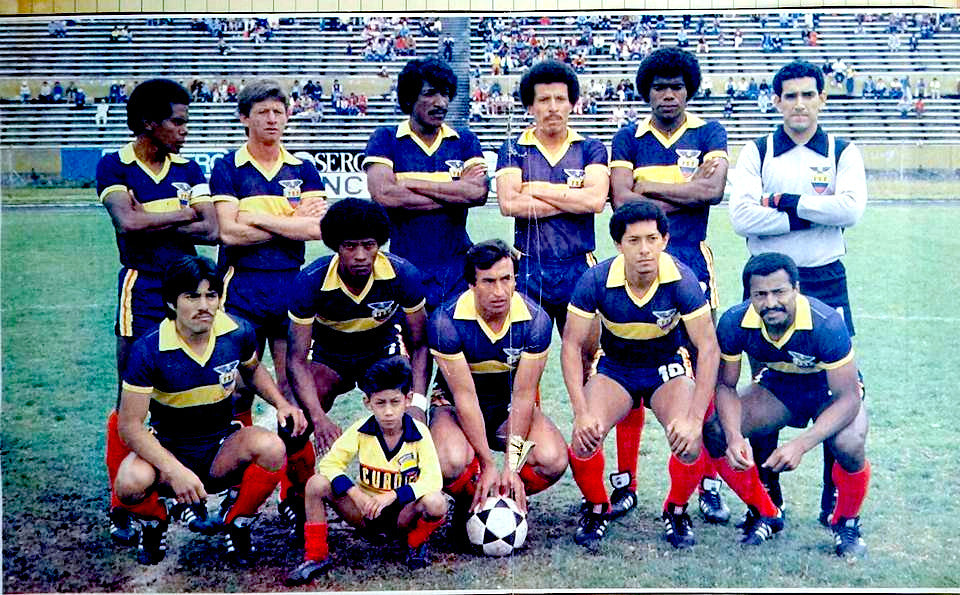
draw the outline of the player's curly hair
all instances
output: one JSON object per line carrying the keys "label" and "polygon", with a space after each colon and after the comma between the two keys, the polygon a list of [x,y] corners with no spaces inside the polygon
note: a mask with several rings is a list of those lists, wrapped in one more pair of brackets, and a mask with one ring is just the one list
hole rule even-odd
{"label": "player's curly hair", "polygon": [[785,254],[774,252],[766,252],[751,257],[746,264],[743,271],[742,278],[745,300],[749,297],[750,280],[752,276],[767,276],[781,270],[786,271],[790,283],[794,288],[798,287],[799,275],[797,266],[791,257]]}
{"label": "player's curly hair", "polygon": [[514,250],[501,239],[491,239],[474,244],[467,252],[465,256],[464,275],[465,280],[471,285],[475,285],[477,271],[490,269],[496,263],[505,258],[510,258],[513,263],[514,274],[518,272],[518,257]]}
{"label": "player's curly hair", "polygon": [[580,89],[577,74],[568,64],[555,60],[544,60],[534,65],[523,74],[520,81],[520,94],[521,102],[524,107],[529,107],[533,104],[535,95],[535,84],[565,83],[568,91],[568,98],[571,104],[575,104],[579,97]]}
{"label": "player's curly hair", "polygon": [[157,78],[144,81],[135,87],[131,93],[126,105],[128,127],[136,136],[146,132],[145,124],[149,122],[159,123],[171,117],[173,113],[173,105],[178,104],[189,105],[191,98],[190,93],[181,85],[171,79]]}
{"label": "player's curly hair", "polygon": [[660,206],[648,200],[642,199],[627,203],[616,209],[609,223],[609,228],[612,239],[617,243],[621,242],[627,226],[633,223],[641,221],[656,221],[658,232],[665,237],[669,231],[669,220]]}
{"label": "player's curly hair", "polygon": [[824,88],[824,75],[822,69],[807,61],[801,60],[794,60],[779,69],[772,80],[773,93],[777,96],[781,95],[784,81],[789,80],[809,77],[815,79],[818,93],[822,93]]}
{"label": "player's curly hair", "polygon": [[405,394],[409,392],[412,384],[412,372],[410,364],[404,356],[396,355],[377,361],[367,370],[358,381],[358,388],[368,397],[380,391],[395,389]]}
{"label": "player's curly hair", "polygon": [[691,53],[676,47],[664,47],[651,52],[640,64],[636,77],[637,90],[643,99],[648,102],[652,82],[655,77],[670,78],[682,76],[687,93],[688,100],[693,98],[699,89],[701,82],[701,71],[697,58]]}
{"label": "player's curly hair", "polygon": [[211,259],[201,256],[184,256],[172,263],[165,269],[161,286],[161,295],[166,307],[165,315],[172,320],[176,318],[175,306],[178,298],[181,294],[195,292],[203,280],[207,280],[211,289],[222,296],[223,290],[223,280],[217,273],[215,264]]}
{"label": "player's curly hair", "polygon": [[371,238],[375,239],[378,245],[382,246],[389,240],[390,224],[386,211],[378,204],[369,200],[350,197],[339,200],[331,206],[321,221],[321,232],[323,243],[335,253],[344,241]]}
{"label": "player's curly hair", "polygon": [[285,92],[278,81],[270,79],[255,79],[243,87],[239,92],[237,97],[239,114],[245,116],[249,116],[253,105],[260,102],[270,100],[277,100],[287,106],[287,96]]}
{"label": "player's curly hair", "polygon": [[423,83],[427,82],[450,100],[455,99],[457,92],[457,76],[447,63],[436,58],[413,59],[404,66],[398,77],[397,88],[397,100],[402,113],[411,115],[413,107],[423,88]]}

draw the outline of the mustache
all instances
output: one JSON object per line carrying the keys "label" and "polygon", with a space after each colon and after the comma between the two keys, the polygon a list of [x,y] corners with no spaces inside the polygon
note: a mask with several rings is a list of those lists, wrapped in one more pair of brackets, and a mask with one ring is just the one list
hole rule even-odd
{"label": "mustache", "polygon": [[769,307],[771,308],[766,308],[761,310],[760,312],[761,316],[762,316],[770,312],[781,312],[786,313],[786,308],[782,307]]}

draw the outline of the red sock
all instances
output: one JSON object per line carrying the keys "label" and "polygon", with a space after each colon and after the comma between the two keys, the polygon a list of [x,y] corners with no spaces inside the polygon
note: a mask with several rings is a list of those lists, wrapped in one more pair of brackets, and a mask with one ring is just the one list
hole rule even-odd
{"label": "red sock", "polygon": [[167,511],[165,506],[161,503],[157,492],[153,491],[142,501],[133,505],[121,504],[121,506],[130,512],[147,519],[157,519],[163,521],[167,520]]}
{"label": "red sock", "polygon": [[637,472],[638,458],[645,415],[645,408],[641,406],[630,411],[616,426],[616,435],[618,471],[630,473],[630,490],[637,491]]}
{"label": "red sock", "polygon": [[242,423],[246,428],[253,425],[252,413],[252,409],[247,409],[247,411],[237,412],[233,415],[234,419]]}
{"label": "red sock", "polygon": [[237,500],[228,512],[224,521],[229,525],[237,516],[252,516],[275,489],[281,477],[285,472],[285,465],[278,470],[270,471],[252,462],[243,473]]}
{"label": "red sock", "polygon": [[704,461],[706,457],[705,449],[701,448],[698,458],[692,464],[685,464],[673,453],[668,460],[668,470],[671,481],[670,489],[664,505],[665,510],[670,503],[677,506],[685,506],[699,483],[703,475]]}
{"label": "red sock", "polygon": [[604,455],[601,447],[588,457],[582,459],[577,457],[571,448],[569,452],[570,465],[574,479],[588,503],[596,505],[601,504],[609,505],[609,498],[603,480],[605,461]]}
{"label": "red sock", "polygon": [[314,473],[316,461],[315,452],[311,441],[307,441],[300,450],[287,456],[286,469],[280,480],[280,500],[286,499],[292,489],[295,495],[303,495],[306,483]]}
{"label": "red sock", "polygon": [[479,471],[479,459],[475,456],[462,473],[456,479],[446,486],[445,491],[452,496],[457,497],[464,495],[472,498],[476,488],[475,479]]}
{"label": "red sock", "polygon": [[542,491],[549,487],[555,481],[546,477],[541,474],[529,464],[525,464],[520,470],[519,475],[524,485],[525,491],[528,496]]}
{"label": "red sock", "polygon": [[108,416],[106,430],[106,452],[105,461],[108,473],[109,482],[111,493],[111,508],[116,508],[122,506],[115,494],[113,488],[120,465],[132,450],[123,442],[118,429],[118,411],[114,408]]}
{"label": "red sock", "polygon": [[766,517],[775,517],[780,513],[760,481],[757,467],[755,465],[743,471],[734,470],[725,458],[709,459],[719,470],[720,475],[737,495],[747,504],[756,508],[760,515]]}
{"label": "red sock", "polygon": [[313,560],[318,561],[327,558],[329,554],[327,536],[327,531],[328,527],[326,522],[306,522],[304,526],[304,560]]}
{"label": "red sock", "polygon": [[407,535],[407,544],[411,549],[419,546],[426,542],[432,532],[442,525],[444,517],[434,520],[428,520],[421,516],[417,521],[415,526]]}
{"label": "red sock", "polygon": [[833,515],[833,522],[839,522],[839,519],[850,519],[858,516],[863,502],[867,494],[871,475],[871,467],[869,461],[865,460],[863,468],[859,471],[851,473],[842,468],[836,461],[832,469],[832,477],[837,489],[837,500]]}

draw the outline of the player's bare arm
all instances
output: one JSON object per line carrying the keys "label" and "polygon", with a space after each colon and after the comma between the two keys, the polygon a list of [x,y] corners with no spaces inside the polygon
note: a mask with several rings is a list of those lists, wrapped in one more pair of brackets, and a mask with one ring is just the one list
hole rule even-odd
{"label": "player's bare arm", "polygon": [[676,184],[639,180],[634,183],[633,189],[635,193],[677,207],[711,205],[719,204],[722,199],[729,165],[726,158],[720,157],[714,157],[701,164],[691,178],[684,183]]}
{"label": "player's bare arm", "polygon": [[314,438],[318,452],[325,453],[342,432],[341,428],[330,419],[322,407],[307,357],[310,349],[312,334],[312,324],[301,324],[291,320],[290,327],[288,374],[295,395],[299,402],[314,425]]}
{"label": "player's bare arm", "polygon": [[255,226],[243,223],[239,220],[240,214],[238,203],[231,201],[218,201],[215,206],[218,214],[220,239],[223,244],[232,246],[245,245],[252,245],[266,242],[272,238],[274,234]]}
{"label": "player's bare arm", "polygon": [[480,463],[480,476],[470,509],[477,509],[487,497],[495,492],[499,485],[499,477],[493,453],[487,440],[485,421],[480,408],[477,394],[469,366],[465,358],[459,357],[453,359],[437,357],[436,362],[452,394],[459,424],[467,440],[473,449]]}
{"label": "player's bare arm", "polygon": [[737,470],[745,470],[754,464],[752,450],[749,446],[741,431],[742,405],[737,390],[737,385],[740,375],[741,365],[739,361],[735,362],[721,360],[719,364],[717,385],[716,389],[717,411],[727,444],[726,456],[732,467]]}
{"label": "player's bare arm", "polygon": [[671,448],[676,453],[690,452],[701,440],[703,420],[716,386],[719,360],[719,350],[712,318],[707,310],[695,318],[683,319],[688,336],[698,352],[693,398],[687,413],[670,423],[666,429]]}
{"label": "player's bare arm", "polygon": [[433,210],[442,208],[441,204],[432,198],[409,189],[399,182],[392,168],[382,163],[372,163],[366,168],[368,189],[372,199],[383,207],[390,208],[403,208],[415,210]]}
{"label": "player's bare arm", "polygon": [[138,456],[154,467],[159,474],[160,481],[170,486],[179,502],[192,504],[201,502],[206,498],[207,494],[199,477],[177,460],[175,456],[162,446],[153,433],[144,426],[149,410],[150,396],[123,389],[119,412],[118,427],[121,438],[131,449]]}
{"label": "player's bare arm", "polygon": [[570,398],[574,419],[572,446],[579,453],[591,453],[602,444],[605,433],[599,418],[589,411],[585,395],[583,381],[583,349],[589,341],[593,321],[570,312],[565,326],[561,350],[561,365],[564,382]]}
{"label": "player's bare arm", "polygon": [[287,402],[273,378],[266,369],[259,361],[255,360],[250,367],[244,366],[240,368],[244,374],[244,381],[252,385],[260,396],[269,404],[275,408],[279,426],[286,426],[288,418],[293,420],[292,436],[298,436],[306,430],[307,422],[302,410]]}
{"label": "player's bare arm", "polygon": [[606,203],[609,191],[609,176],[606,166],[598,164],[587,165],[585,172],[583,187],[579,188],[562,187],[545,182],[535,181],[529,182],[523,185],[523,189],[536,199],[552,206],[563,212],[578,214],[595,213],[601,212]]}
{"label": "player's bare arm", "polygon": [[538,198],[528,191],[523,190],[522,173],[518,170],[504,172],[497,176],[496,185],[499,207],[502,215],[511,217],[530,218],[540,218],[554,216],[565,212]]}
{"label": "player's bare arm", "polygon": [[820,414],[812,425],[797,436],[776,449],[762,465],[776,472],[793,470],[798,467],[804,454],[830,437],[836,434],[852,422],[858,413],[862,404],[859,392],[857,366],[852,360],[837,368],[826,370],[829,389],[835,397],[829,406]]}
{"label": "player's bare arm", "polygon": [[513,436],[517,436],[525,440],[529,437],[535,407],[537,390],[546,364],[546,357],[534,358],[521,357],[516,370],[507,427],[507,443],[508,456],[504,456],[504,463],[500,483],[501,494],[511,495],[522,511],[526,512],[526,497],[524,485],[516,469],[511,466],[509,452],[512,447]]}
{"label": "player's bare arm", "polygon": [[170,230],[199,221],[200,216],[195,208],[187,206],[174,211],[153,213],[144,210],[142,204],[137,201],[131,191],[115,191],[105,196],[103,202],[118,233]]}
{"label": "player's bare arm", "polygon": [[[274,235],[293,240],[304,241],[317,240],[321,239],[320,222],[322,215],[316,216],[299,215],[289,216],[281,216],[268,213],[251,211],[240,211],[237,220],[239,224],[253,225]],[[321,211],[325,213],[325,208]]]}
{"label": "player's bare arm", "polygon": [[[406,323],[403,336],[404,343],[410,358],[412,373],[411,393],[425,395],[431,372],[429,346],[427,340],[427,318],[425,308],[421,308],[413,312],[405,313]],[[426,423],[426,416],[424,411],[417,407],[412,406],[407,409],[415,418]]]}
{"label": "player's bare arm", "polygon": [[465,169],[459,179],[448,182],[440,182],[407,178],[399,180],[400,185],[416,193],[427,197],[440,204],[455,204],[473,206],[481,206],[486,202],[489,191],[489,182],[485,163],[474,163]]}

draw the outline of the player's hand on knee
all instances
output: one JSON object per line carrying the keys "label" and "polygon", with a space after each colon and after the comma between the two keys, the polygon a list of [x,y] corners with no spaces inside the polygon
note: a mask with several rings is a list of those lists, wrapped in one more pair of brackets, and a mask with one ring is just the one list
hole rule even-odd
{"label": "player's hand on knee", "polygon": [[[288,403],[281,403],[277,408],[277,414],[278,424],[290,431],[292,436],[299,436],[307,429],[308,425],[306,418],[301,409]],[[288,426],[292,423],[292,428]]]}
{"label": "player's hand on knee", "polygon": [[481,465],[481,470],[473,500],[471,510],[477,511],[488,496],[493,495],[499,491],[500,483],[500,478],[495,466],[492,464],[487,465]]}
{"label": "player's hand on knee", "polygon": [[726,454],[729,464],[734,470],[741,471],[745,470],[754,465],[752,454],[752,450],[746,440],[742,436],[730,439],[727,446]]}
{"label": "player's hand on knee", "polygon": [[764,463],[763,466],[775,472],[788,471],[796,469],[799,465],[806,450],[795,441],[789,441],[776,449]]}
{"label": "player's hand on knee", "polygon": [[499,493],[513,499],[522,512],[526,513],[527,509],[526,501],[525,488],[523,482],[518,473],[506,466],[501,474],[500,479]]}
{"label": "player's hand on knee", "polygon": [[207,496],[205,489],[202,482],[198,476],[186,467],[181,465],[179,469],[174,470],[170,474],[162,476],[162,480],[174,491],[178,502],[188,504],[196,504],[205,500]]}
{"label": "player's hand on knee", "polygon": [[374,519],[380,516],[384,509],[394,503],[397,499],[397,495],[395,491],[392,490],[372,497],[371,496],[368,510],[365,516],[370,519]]}
{"label": "player's hand on knee", "polygon": [[695,457],[699,450],[700,441],[702,433],[702,421],[690,416],[683,416],[670,422],[667,427],[667,436],[672,452],[679,457]]}
{"label": "player's hand on knee", "polygon": [[325,415],[321,418],[314,421],[314,436],[317,452],[322,455],[327,453],[332,445],[341,434],[341,428]]}
{"label": "player's hand on knee", "polygon": [[574,449],[581,453],[586,454],[591,453],[601,446],[603,437],[603,431],[599,419],[592,415],[588,414],[576,416],[574,420],[573,437],[573,443]]}

